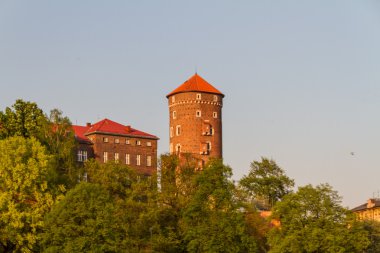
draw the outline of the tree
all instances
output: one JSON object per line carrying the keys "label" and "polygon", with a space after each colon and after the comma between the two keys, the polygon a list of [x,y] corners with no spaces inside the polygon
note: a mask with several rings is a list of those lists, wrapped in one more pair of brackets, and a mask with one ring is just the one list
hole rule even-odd
{"label": "tree", "polygon": [[290,193],[292,188],[294,185],[294,180],[287,177],[283,169],[282,169],[272,160],[263,157],[261,162],[255,161],[251,163],[251,168],[249,174],[245,176],[240,180],[239,184],[242,189],[247,192],[250,197],[256,200],[262,199],[271,206],[272,206],[278,201],[282,199],[286,194]]}
{"label": "tree", "polygon": [[110,162],[104,164],[100,164],[94,160],[88,160],[85,165],[85,170],[88,174],[88,179],[90,183],[100,185],[107,190],[110,195],[117,210],[115,217],[117,217],[119,228],[124,233],[120,238],[120,243],[118,247],[122,249],[127,249],[132,252],[151,251],[158,243],[158,238],[161,233],[160,227],[158,222],[161,222],[158,214],[159,210],[157,203],[157,185],[155,177],[147,177],[139,174],[127,166],[118,163]]}
{"label": "tree", "polygon": [[43,216],[50,208],[54,201],[54,197],[48,188],[48,174],[51,157],[47,153],[46,149],[34,138],[30,138],[26,139],[20,136],[15,136],[0,141],[0,252],[8,252],[15,251],[30,252],[34,249],[39,238],[39,233],[43,226]]}
{"label": "tree", "polygon": [[33,136],[39,139],[38,137],[40,134],[41,128],[46,122],[46,118],[44,115],[42,110],[38,107],[36,103],[32,102],[26,102],[18,98],[12,108],[7,107],[4,112],[0,112],[0,139],[2,139],[13,136],[31,137]]}
{"label": "tree", "polygon": [[269,244],[271,248],[270,252],[274,253],[281,252],[354,252],[362,252],[369,244],[367,234],[357,222],[353,218],[347,210],[341,206],[341,199],[336,192],[328,184],[323,184],[316,187],[309,185],[303,187],[299,187],[298,191],[285,196],[283,200],[275,205],[273,214],[273,218],[280,220],[281,224],[280,228],[273,228],[269,234]]}
{"label": "tree", "polygon": [[53,109],[47,117],[35,102],[28,102],[18,99],[12,107],[7,107],[4,112],[0,112],[0,140],[14,136],[21,136],[27,138],[33,137],[46,147],[52,158],[52,169],[50,172],[51,181],[57,184],[64,184],[68,186],[75,184],[80,173],[76,165],[74,153],[76,143],[71,123],[69,119],[63,116],[61,111],[57,109]]}
{"label": "tree", "polygon": [[100,185],[82,182],[69,191],[63,200],[54,205],[50,213],[45,217],[45,229],[42,238],[41,245],[43,252],[124,252],[125,250],[122,245],[124,234],[122,227],[121,218],[111,196],[107,190]]}
{"label": "tree", "polygon": [[380,252],[380,222],[376,221],[368,221],[366,220],[361,222],[361,225],[362,223],[364,229],[368,232],[368,238],[370,242],[370,244],[366,250],[367,253],[376,253]]}
{"label": "tree", "polygon": [[56,173],[56,181],[59,183],[64,183],[68,185],[72,185],[76,183],[78,176],[82,173],[79,169],[76,163],[74,151],[75,151],[77,145],[70,120],[66,117],[64,117],[62,111],[57,109],[53,109],[45,122],[40,128],[38,137],[43,145],[45,145],[52,156]]}
{"label": "tree", "polygon": [[185,249],[189,252],[256,252],[256,246],[255,239],[247,234],[247,227],[244,219],[244,215],[240,210],[240,205],[235,201],[233,193],[234,191],[234,185],[230,179],[232,175],[231,168],[225,165],[219,160],[212,160],[200,172],[195,175],[194,179],[195,190],[182,214],[181,226],[183,233],[183,239],[187,245]]}

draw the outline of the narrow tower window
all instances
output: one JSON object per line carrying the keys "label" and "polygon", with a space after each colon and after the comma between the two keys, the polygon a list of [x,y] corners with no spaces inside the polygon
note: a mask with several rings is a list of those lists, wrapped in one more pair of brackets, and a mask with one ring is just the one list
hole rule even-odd
{"label": "narrow tower window", "polygon": [[176,116],[176,111],[173,111],[173,116],[172,114],[173,119],[176,119],[177,115]]}
{"label": "narrow tower window", "polygon": [[175,101],[175,96],[172,96],[172,103],[176,102]]}
{"label": "narrow tower window", "polygon": [[213,97],[213,101],[216,102],[218,101],[218,99],[217,95],[214,95]]}
{"label": "narrow tower window", "polygon": [[178,137],[181,133],[181,127],[182,126],[178,125],[176,127],[176,134]]}
{"label": "narrow tower window", "polygon": [[213,118],[217,118],[217,112],[213,112]]}
{"label": "narrow tower window", "polygon": [[201,94],[199,93],[197,94],[196,95],[196,100],[201,100]]}
{"label": "narrow tower window", "polygon": [[173,137],[173,127],[170,127],[170,137]]}
{"label": "narrow tower window", "polygon": [[196,112],[196,117],[201,117],[201,112],[202,111],[198,110]]}

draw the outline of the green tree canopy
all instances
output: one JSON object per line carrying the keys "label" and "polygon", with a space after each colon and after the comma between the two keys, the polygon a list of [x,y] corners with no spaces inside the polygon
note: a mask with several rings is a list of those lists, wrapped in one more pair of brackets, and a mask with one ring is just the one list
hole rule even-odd
{"label": "green tree canopy", "polygon": [[122,242],[124,235],[121,219],[114,204],[111,196],[105,188],[97,184],[81,183],[68,192],[64,199],[55,205],[45,219],[45,230],[41,244],[43,252],[125,252],[125,247],[123,251]]}
{"label": "green tree canopy", "polygon": [[291,252],[327,252],[335,253],[340,252],[362,252],[369,244],[367,234],[357,222],[350,216],[348,211],[340,205],[341,199],[336,192],[328,184],[323,184],[316,187],[309,185],[303,187],[299,187],[298,191],[285,196],[283,200],[275,205],[274,210],[273,217],[280,220],[281,224],[280,228],[274,228],[269,235],[270,252],[276,253]]}
{"label": "green tree canopy", "polygon": [[26,139],[20,136],[15,136],[0,141],[0,252],[17,251],[29,252],[33,250],[38,240],[38,233],[43,226],[43,217],[52,205],[54,200],[48,189],[48,174],[50,161],[51,157],[47,153],[45,148],[34,138],[30,138]]}
{"label": "green tree canopy", "polygon": [[240,210],[240,205],[235,201],[234,194],[234,185],[231,180],[232,172],[230,167],[223,165],[222,161],[218,160],[213,160],[194,176],[194,182],[195,190],[187,206],[183,210],[182,227],[186,244],[186,248],[188,252],[256,252],[256,246],[255,239],[247,234],[247,226],[244,219],[244,215]]}
{"label": "green tree canopy", "polygon": [[18,99],[12,107],[7,107],[4,112],[0,112],[0,139],[2,139],[13,136],[32,137],[32,136],[36,137],[40,135],[41,127],[46,123],[46,118],[42,110],[38,107],[36,103],[32,102],[26,102],[20,99]]}
{"label": "green tree canopy", "polygon": [[245,176],[240,180],[239,184],[242,189],[247,192],[249,196],[254,199],[259,200],[263,200],[267,202],[271,207],[278,201],[282,199],[286,194],[290,193],[292,188],[294,185],[294,180],[289,178],[281,168],[272,160],[263,157],[261,162],[255,161],[251,163],[251,168],[248,175]]}

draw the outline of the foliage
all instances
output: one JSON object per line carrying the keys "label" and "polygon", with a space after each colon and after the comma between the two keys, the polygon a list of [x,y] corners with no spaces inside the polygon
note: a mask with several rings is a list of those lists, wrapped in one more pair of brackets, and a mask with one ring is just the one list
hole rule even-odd
{"label": "foliage", "polygon": [[49,192],[47,179],[49,167],[50,157],[47,153],[45,148],[34,138],[25,139],[24,137],[17,136],[5,139],[0,141],[0,252],[17,251],[29,252],[33,250],[39,238],[38,233],[43,226],[43,217],[53,203],[53,197]]}
{"label": "foliage", "polygon": [[[176,187],[173,192],[163,191],[164,195],[162,197],[164,203],[171,203],[171,206],[165,206],[161,209],[175,214],[176,220],[171,220],[171,227],[173,231],[177,232],[177,236],[172,237],[173,242],[179,242],[175,245],[178,253],[180,251],[189,252],[255,252],[256,248],[255,240],[247,234],[247,228],[244,218],[244,214],[240,212],[239,205],[235,200],[233,196],[234,186],[230,179],[232,173],[230,168],[224,165],[218,159],[211,162],[200,171],[196,171],[193,163],[186,163],[181,167],[173,168],[176,163],[174,157],[167,157],[165,164],[171,165],[167,168],[161,168],[163,175],[169,175],[173,182],[173,173],[176,169],[175,184]],[[165,197],[170,198],[170,201],[165,202]],[[168,189],[163,184],[162,189]],[[168,182],[164,178],[162,182]],[[164,172],[169,169],[170,173]]]}
{"label": "foliage", "polygon": [[281,227],[273,229],[269,235],[270,252],[335,252],[362,252],[369,244],[366,233],[359,225],[349,214],[347,210],[341,206],[338,194],[327,184],[323,184],[314,188],[310,185],[300,187],[296,193],[292,193],[284,197],[282,201],[277,203],[274,209],[273,218],[281,220]]}
{"label": "foliage", "polygon": [[53,159],[57,184],[64,183],[70,186],[76,183],[78,177],[82,172],[76,164],[74,151],[76,148],[76,143],[71,122],[67,117],[64,117],[61,111],[57,109],[52,109],[44,125],[41,127],[40,140],[47,148]]}
{"label": "foliage", "polygon": [[47,152],[51,155],[51,169],[49,172],[50,181],[55,181],[54,184],[64,184],[68,186],[75,184],[78,177],[78,169],[75,162],[74,151],[76,144],[70,120],[62,115],[62,112],[57,109],[51,110],[49,117],[45,115],[35,102],[28,102],[18,99],[12,107],[7,107],[4,112],[0,112],[0,140],[14,136],[21,136],[27,138],[34,137],[47,148]]}
{"label": "foliage", "polygon": [[272,160],[266,158],[262,158],[261,162],[255,161],[251,163],[251,168],[249,174],[241,179],[239,183],[243,190],[244,190],[254,199],[264,199],[271,207],[278,201],[282,199],[286,194],[290,193],[292,188],[294,185],[294,180],[287,177],[283,169],[282,169]]}
{"label": "foliage", "polygon": [[367,253],[376,253],[380,252],[380,222],[376,221],[364,221],[361,223],[363,227],[368,233],[368,238],[370,242],[370,244],[366,250]]}
{"label": "foliage", "polygon": [[31,137],[33,136],[37,138],[40,134],[41,127],[45,124],[46,120],[42,110],[38,107],[36,103],[32,102],[26,102],[18,98],[12,108],[7,107],[4,112],[0,112],[0,139],[2,139],[13,136]]}
{"label": "foliage", "polygon": [[123,231],[120,227],[121,222],[121,218],[110,194],[105,188],[97,184],[81,183],[69,191],[64,199],[53,207],[51,212],[45,217],[45,230],[41,244],[44,252],[122,252],[121,248],[123,235]]}

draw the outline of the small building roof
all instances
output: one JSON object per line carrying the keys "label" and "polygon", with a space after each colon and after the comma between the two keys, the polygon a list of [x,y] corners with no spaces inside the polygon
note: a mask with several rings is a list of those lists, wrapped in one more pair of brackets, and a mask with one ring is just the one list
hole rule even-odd
{"label": "small building roof", "polygon": [[224,98],[224,94],[222,93],[217,89],[205,80],[199,75],[196,73],[181,85],[171,92],[166,96],[167,98],[175,94],[186,92],[202,92],[215,94],[222,95]]}
{"label": "small building roof", "polygon": [[73,125],[73,129],[75,133],[77,140],[82,141],[89,141],[87,136],[93,134],[97,133],[115,135],[120,135],[125,136],[145,138],[152,139],[159,139],[158,137],[147,133],[113,121],[108,119],[104,119],[92,125],[88,124],[87,126],[81,126]]}
{"label": "small building roof", "polygon": [[366,202],[368,203],[363,204],[352,209],[351,210],[352,212],[356,212],[365,210],[373,208],[379,208],[380,206],[380,199],[376,198],[377,199],[370,199]]}

